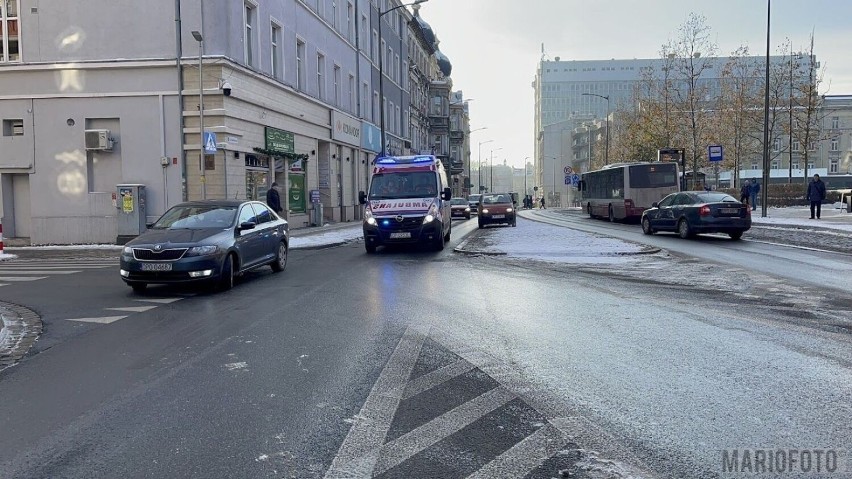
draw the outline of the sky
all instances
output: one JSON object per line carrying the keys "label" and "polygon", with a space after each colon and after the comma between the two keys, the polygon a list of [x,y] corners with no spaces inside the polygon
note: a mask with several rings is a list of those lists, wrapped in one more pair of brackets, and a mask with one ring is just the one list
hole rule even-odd
{"label": "sky", "polygon": [[[748,45],[754,54],[764,55],[766,47],[767,0],[524,0],[429,0],[421,6],[421,16],[432,26],[440,42],[440,50],[450,58],[453,66],[452,78],[455,90],[462,90],[470,101],[471,129],[488,128],[471,134],[472,160],[479,158],[480,142],[494,140],[481,146],[481,157],[486,160],[494,148],[494,163],[522,166],[525,158],[534,156],[534,92],[532,87],[543,44],[547,57],[575,60],[658,58],[661,46],[676,35],[691,13],[703,15],[710,28],[720,56],[729,54],[741,45]],[[852,94],[852,0],[771,0],[771,46],[772,54],[789,37],[796,50],[807,50],[811,31],[815,34],[815,54],[824,69],[823,94]]]}

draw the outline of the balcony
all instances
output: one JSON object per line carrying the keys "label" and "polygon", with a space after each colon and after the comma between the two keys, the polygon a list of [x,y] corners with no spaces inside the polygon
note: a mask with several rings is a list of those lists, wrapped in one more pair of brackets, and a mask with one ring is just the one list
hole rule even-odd
{"label": "balcony", "polygon": [[465,135],[464,131],[458,130],[450,130],[450,134],[449,135],[451,140],[463,140],[465,136]]}

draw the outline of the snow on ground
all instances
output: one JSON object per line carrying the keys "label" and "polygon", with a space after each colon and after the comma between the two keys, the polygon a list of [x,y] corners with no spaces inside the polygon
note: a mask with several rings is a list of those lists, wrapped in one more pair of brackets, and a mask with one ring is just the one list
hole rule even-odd
{"label": "snow on ground", "polygon": [[76,245],[54,245],[32,246],[27,246],[7,248],[16,251],[28,251],[69,250],[122,250],[124,246],[111,244],[78,244]]}
{"label": "snow on ground", "polygon": [[509,257],[533,259],[541,261],[565,263],[621,263],[633,261],[637,258],[636,254],[645,251],[642,246],[615,239],[598,236],[572,229],[533,221],[521,220],[516,227],[490,227],[471,240],[465,250],[480,251],[484,253],[506,253]]}
{"label": "snow on ground", "polygon": [[752,212],[752,222],[757,225],[776,226],[793,226],[806,229],[812,227],[826,228],[852,232],[852,214],[844,212],[845,210],[836,209],[831,205],[823,205],[821,213],[821,219],[817,220],[810,219],[810,211],[809,207],[768,208],[766,219],[762,217],[760,208]]}
{"label": "snow on ground", "polygon": [[9,254],[0,252],[0,261],[7,260],[9,260],[17,258],[17,255]]}
{"label": "snow on ground", "polygon": [[356,224],[351,227],[342,228],[321,233],[312,234],[301,236],[293,236],[290,241],[290,249],[308,248],[353,241],[363,237],[363,231],[360,223]]}

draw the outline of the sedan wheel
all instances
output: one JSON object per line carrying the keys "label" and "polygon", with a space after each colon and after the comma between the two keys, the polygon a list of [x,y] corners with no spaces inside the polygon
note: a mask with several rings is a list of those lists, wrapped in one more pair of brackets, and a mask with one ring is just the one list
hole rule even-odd
{"label": "sedan wheel", "polygon": [[678,230],[679,236],[683,239],[689,239],[692,235],[687,219],[681,219],[678,225]]}
{"label": "sedan wheel", "polygon": [[136,293],[141,293],[145,292],[147,288],[147,284],[145,283],[135,283],[131,284],[131,286],[132,290]]}
{"label": "sedan wheel", "polygon": [[231,254],[226,257],[218,284],[218,288],[223,291],[230,290],[234,285],[234,256]]}
{"label": "sedan wheel", "polygon": [[275,261],[271,265],[272,270],[275,272],[281,272],[286,268],[287,262],[288,251],[288,247],[285,241],[282,241],[279,243],[277,255]]}
{"label": "sedan wheel", "polygon": [[651,228],[650,221],[646,216],[642,220],[642,227],[643,233],[647,235],[651,235],[654,234],[654,230]]}
{"label": "sedan wheel", "polygon": [[739,240],[742,238],[743,234],[743,232],[733,232],[728,234],[732,240]]}

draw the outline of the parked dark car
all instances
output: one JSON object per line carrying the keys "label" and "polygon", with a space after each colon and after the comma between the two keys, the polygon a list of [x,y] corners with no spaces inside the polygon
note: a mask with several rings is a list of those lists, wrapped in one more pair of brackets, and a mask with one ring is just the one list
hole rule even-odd
{"label": "parked dark car", "polygon": [[463,198],[451,198],[451,218],[463,217],[469,219],[471,218],[471,209],[469,205],[467,200]]}
{"label": "parked dark car", "polygon": [[512,226],[516,226],[516,206],[510,193],[494,193],[492,194],[483,194],[479,201],[478,218],[478,227],[482,228],[486,225],[491,224],[504,223]]}
{"label": "parked dark car", "polygon": [[262,203],[254,201],[224,200],[207,200],[180,204],[171,208],[142,234],[125,245],[120,260],[120,273],[123,280],[137,292],[143,292],[149,284],[204,282],[225,290],[233,287],[235,275],[269,264],[276,273],[286,268],[288,249],[288,223]]}
{"label": "parked dark car", "polygon": [[685,239],[701,233],[724,233],[738,241],[751,226],[751,209],[728,194],[717,192],[692,191],[669,194],[658,203],[653,203],[652,208],[643,212],[641,219],[643,232],[650,235],[658,231],[670,231],[677,232],[681,238]]}

